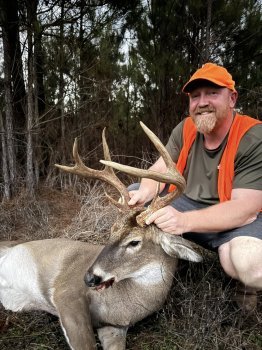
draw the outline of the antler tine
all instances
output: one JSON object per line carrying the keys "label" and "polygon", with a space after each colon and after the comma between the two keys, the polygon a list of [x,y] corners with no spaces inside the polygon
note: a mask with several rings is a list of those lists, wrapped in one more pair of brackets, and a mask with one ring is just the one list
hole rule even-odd
{"label": "antler tine", "polygon": [[157,149],[164,160],[166,164],[167,168],[167,173],[161,173],[147,169],[147,170],[120,164],[115,162],[100,160],[100,162],[113,168],[131,175],[143,178],[149,178],[156,181],[168,184],[173,184],[177,186],[176,196],[183,192],[185,187],[185,181],[182,175],[178,171],[174,165],[173,161],[166,149],[157,136],[147,127],[141,121],[140,123],[143,129]]}
{"label": "antler tine", "polygon": [[137,221],[140,226],[144,226],[146,218],[152,214],[155,211],[167,205],[184,191],[185,185],[185,180],[175,167],[172,159],[164,146],[159,139],[144,123],[140,122],[141,126],[145,132],[157,149],[164,160],[167,167],[167,171],[165,174],[156,172],[151,170],[140,169],[124,165],[109,161],[99,161],[104,164],[112,167],[118,170],[129,174],[135,176],[143,178],[149,178],[156,181],[163,183],[169,184],[173,184],[176,186],[176,190],[167,194],[163,197],[155,197],[150,206],[143,212],[137,216]]}
{"label": "antler tine", "polygon": [[[113,204],[122,210],[128,210],[129,208],[128,204],[127,204],[129,200],[129,196],[128,191],[126,187],[115,174],[111,167],[107,166],[102,170],[98,170],[87,167],[83,162],[78,152],[78,143],[76,138],[74,142],[73,149],[73,157],[75,162],[75,166],[68,166],[57,164],[55,164],[56,167],[66,172],[78,175],[84,177],[97,179],[105,182],[111,185],[118,190],[121,196],[121,203],[117,202],[107,194],[107,196]],[[109,149],[106,141],[105,132],[105,128],[102,134],[102,139],[104,155],[105,159],[111,161]]]}
{"label": "antler tine", "polygon": [[[102,140],[103,152],[105,160],[111,161],[111,158],[108,145],[106,139],[105,132],[106,128],[104,128],[102,134]],[[110,174],[111,172],[113,176],[116,177],[116,176],[112,168],[108,166],[105,166],[105,168]]]}
{"label": "antler tine", "polygon": [[[110,196],[106,193],[105,193],[107,197],[111,202],[114,205],[119,209],[122,210],[122,209],[129,210],[128,202],[129,200],[129,195],[128,191],[126,187],[119,179],[115,174],[113,168],[109,166],[105,165],[105,167],[104,172],[110,174],[111,177],[118,183],[121,189],[121,193],[118,189],[121,195],[121,199],[120,202],[115,200]],[[105,160],[111,161],[111,158],[109,148],[106,139],[105,132],[106,128],[104,128],[102,134],[102,139],[103,151]]]}

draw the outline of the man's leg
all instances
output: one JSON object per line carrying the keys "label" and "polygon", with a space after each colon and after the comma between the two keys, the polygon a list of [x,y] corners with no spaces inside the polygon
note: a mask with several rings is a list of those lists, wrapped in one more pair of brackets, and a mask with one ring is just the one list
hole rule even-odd
{"label": "man's leg", "polygon": [[233,299],[237,302],[238,306],[242,307],[247,311],[251,311],[255,309],[257,302],[256,290],[262,290],[262,240],[254,237],[243,236],[239,236],[224,244],[219,247],[218,251],[221,264],[225,272],[231,277],[243,283],[241,284],[237,284],[236,294]]}
{"label": "man's leg", "polygon": [[239,280],[244,284],[250,287],[260,289],[262,290],[262,240],[254,237],[243,236],[239,236],[234,238],[230,241],[220,246],[218,251],[221,264],[226,273],[230,276]]}

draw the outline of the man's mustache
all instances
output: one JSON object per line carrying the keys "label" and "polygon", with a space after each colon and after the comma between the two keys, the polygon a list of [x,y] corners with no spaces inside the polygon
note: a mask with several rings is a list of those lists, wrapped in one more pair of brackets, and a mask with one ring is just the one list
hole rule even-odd
{"label": "man's mustache", "polygon": [[214,112],[214,109],[208,108],[198,108],[196,111],[196,113],[201,113],[208,112],[209,113]]}

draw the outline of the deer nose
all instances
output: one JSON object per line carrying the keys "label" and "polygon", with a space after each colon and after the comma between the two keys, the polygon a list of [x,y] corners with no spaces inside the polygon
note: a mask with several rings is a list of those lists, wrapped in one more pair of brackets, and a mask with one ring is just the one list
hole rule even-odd
{"label": "deer nose", "polygon": [[101,284],[102,280],[102,278],[101,277],[88,272],[85,275],[84,280],[85,284],[89,287],[93,287],[98,285]]}

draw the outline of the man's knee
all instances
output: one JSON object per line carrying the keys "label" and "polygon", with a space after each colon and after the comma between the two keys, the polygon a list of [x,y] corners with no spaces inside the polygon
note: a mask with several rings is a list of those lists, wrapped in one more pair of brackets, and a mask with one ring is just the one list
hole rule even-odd
{"label": "man's knee", "polygon": [[262,240],[252,237],[245,236],[241,237],[237,237],[233,239],[229,242],[229,253],[230,259],[238,276],[238,279],[243,283],[248,286],[256,288],[262,288]]}
{"label": "man's knee", "polygon": [[230,242],[228,242],[220,246],[218,250],[220,262],[222,267],[227,275],[228,275],[232,278],[237,279],[238,277],[237,273],[232,263],[230,255]]}

